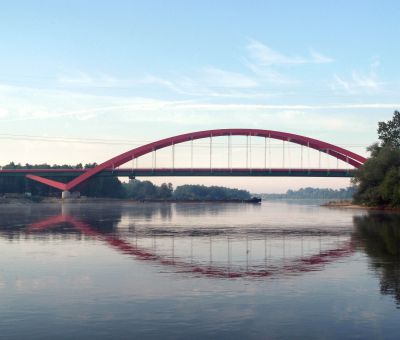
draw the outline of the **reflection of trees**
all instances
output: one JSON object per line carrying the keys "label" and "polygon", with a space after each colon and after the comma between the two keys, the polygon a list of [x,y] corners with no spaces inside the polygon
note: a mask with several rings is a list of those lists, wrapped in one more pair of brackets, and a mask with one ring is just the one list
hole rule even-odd
{"label": "reflection of trees", "polygon": [[239,208],[243,211],[251,209],[260,209],[261,205],[259,204],[235,203],[230,203],[208,202],[200,203],[180,203],[175,205],[175,209],[178,215],[187,216],[202,216],[207,215],[216,216],[220,214],[229,213],[231,210],[236,212]]}
{"label": "reflection of trees", "polygon": [[71,215],[87,223],[90,223],[98,232],[107,234],[110,233],[115,233],[116,228],[121,220],[122,210],[121,205],[117,204],[90,204],[76,205],[72,204],[70,205],[63,205],[62,210],[62,215],[66,216]]}
{"label": "reflection of trees", "polygon": [[[156,203],[110,204],[103,204],[99,202],[94,204],[90,203],[86,204],[44,204],[20,206],[8,206],[7,209],[0,209],[0,236],[6,237],[11,240],[17,239],[26,233],[26,226],[49,217],[59,215],[70,216],[90,224],[96,231],[107,234],[116,233],[116,229],[120,223],[123,216],[127,216],[130,220],[141,219],[151,220],[158,215],[163,220],[170,220],[172,215],[172,209],[171,204]],[[71,230],[70,224],[60,222],[56,228],[46,229],[46,234],[55,233],[67,237],[72,234],[76,234],[77,230]]]}
{"label": "reflection of trees", "polygon": [[[163,221],[170,221],[174,214],[184,217],[215,216],[228,213],[232,211],[236,212],[240,205],[240,210],[256,210],[260,209],[260,205],[232,203],[233,204],[219,203],[184,203],[180,204],[170,203],[133,203],[127,202],[114,204],[97,202],[98,203],[62,204],[42,204],[20,205],[10,205],[6,207],[0,207],[0,236],[6,237],[10,239],[18,238],[25,233],[25,227],[32,223],[51,216],[58,215],[70,215],[93,226],[98,231],[104,233],[115,233],[123,217],[127,217],[134,225],[137,220],[151,221],[155,219]],[[60,223],[56,230],[54,229],[49,230],[48,233],[56,232],[65,235],[77,233],[66,224]]]}
{"label": "reflection of trees", "polygon": [[399,308],[400,306],[400,215],[387,213],[373,213],[368,215],[354,217],[354,223],[356,228],[355,237],[359,241],[358,243],[369,257],[371,261],[371,265],[378,274],[380,279],[380,289],[382,294],[394,296]]}
{"label": "reflection of trees", "polygon": [[147,220],[151,220],[155,217],[159,215],[162,220],[170,220],[172,216],[172,208],[171,203],[158,203],[154,202],[148,203],[147,202],[143,203],[135,203],[137,202],[129,204],[125,204],[121,207],[123,207],[123,215],[128,216],[134,220],[136,216],[137,217],[143,217]]}
{"label": "reflection of trees", "polygon": [[[34,205],[16,206],[0,210],[0,236],[6,237],[10,240],[17,240],[25,235],[27,231],[26,227],[32,223],[54,216],[61,215],[72,215],[84,221],[89,222],[100,232],[105,233],[113,233],[121,218],[121,207],[117,205],[112,205],[106,208],[102,205],[88,204],[72,204],[68,205],[50,204],[43,204]],[[76,233],[76,230],[72,229],[68,223],[62,222],[58,223],[57,228],[51,228],[45,231],[46,234],[56,234],[62,238],[67,238]],[[33,237],[43,237],[43,235],[35,236]]]}

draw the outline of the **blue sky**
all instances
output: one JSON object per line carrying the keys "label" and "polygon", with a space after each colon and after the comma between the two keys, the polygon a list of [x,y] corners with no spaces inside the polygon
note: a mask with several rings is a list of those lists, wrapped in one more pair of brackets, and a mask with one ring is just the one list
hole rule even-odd
{"label": "blue sky", "polygon": [[[400,109],[399,88],[398,46],[400,2],[394,1],[79,1],[3,1],[0,7],[0,140],[2,147],[0,165],[10,161],[25,162],[71,163],[95,161],[100,162],[137,144],[185,132],[214,128],[237,127],[254,127],[298,133],[348,147],[356,152],[363,153],[365,146],[375,141],[377,121],[389,119],[395,109]],[[297,179],[273,185],[278,190],[309,184]],[[323,186],[343,186],[345,181],[317,182]],[[267,180],[261,183],[267,191],[272,183]],[[249,188],[261,185],[255,182]]]}

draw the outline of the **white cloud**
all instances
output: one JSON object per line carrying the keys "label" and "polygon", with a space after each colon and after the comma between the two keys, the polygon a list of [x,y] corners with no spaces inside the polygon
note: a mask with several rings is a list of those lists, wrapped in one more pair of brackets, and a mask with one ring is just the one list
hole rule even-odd
{"label": "white cloud", "polygon": [[331,86],[333,90],[343,90],[350,94],[365,93],[376,92],[381,90],[383,83],[378,80],[376,76],[370,74],[368,75],[358,73],[354,71],[351,75],[351,77],[346,79],[335,74],[334,77],[334,81]]}
{"label": "white cloud", "polygon": [[289,56],[273,49],[267,45],[251,38],[246,47],[248,53],[248,57],[245,62],[246,66],[257,76],[264,82],[276,85],[289,85],[298,84],[300,80],[295,80],[281,72],[284,66],[297,66],[307,64],[321,64],[330,63],[334,61],[332,58],[326,56],[321,53],[311,49],[309,56]]}
{"label": "white cloud", "polygon": [[298,81],[293,79],[270,67],[265,67],[256,63],[250,61],[246,61],[246,66],[258,77],[260,82],[272,84],[277,85],[291,85],[299,83]]}
{"label": "white cloud", "polygon": [[331,89],[338,91],[343,91],[349,94],[375,93],[381,91],[383,88],[384,82],[380,81],[377,75],[377,69],[380,65],[379,59],[374,59],[370,65],[370,69],[368,73],[360,73],[356,71],[352,71],[351,76],[347,78],[342,77],[334,73],[333,80],[331,84]]}
{"label": "white cloud", "polygon": [[237,72],[229,71],[210,66],[196,71],[189,75],[179,74],[171,74],[166,77],[150,74],[135,78],[117,78],[112,76],[101,74],[92,75],[81,71],[73,72],[71,76],[61,75],[57,80],[60,85],[68,89],[85,88],[89,89],[104,88],[110,88],[114,90],[122,89],[138,89],[151,91],[156,87],[161,87],[175,94],[190,97],[233,97],[250,98],[263,96],[265,97],[270,95],[263,92],[255,92],[259,85],[257,78],[253,75],[247,75]]}
{"label": "white cloud", "polygon": [[213,110],[220,111],[243,110],[249,110],[253,111],[260,110],[301,110],[314,111],[319,110],[364,109],[393,109],[400,106],[400,103],[359,103],[337,104],[314,105],[292,104],[249,104],[227,103],[222,104],[210,103],[186,102],[181,102],[177,104],[179,109]]}
{"label": "white cloud", "polygon": [[[304,104],[277,104],[255,103],[242,103],[237,101],[217,102],[198,100],[162,100],[153,98],[92,95],[66,91],[39,89],[32,89],[20,87],[0,86],[0,101],[2,106],[0,110],[0,121],[38,120],[53,119],[71,119],[82,120],[95,119],[100,116],[118,114],[119,121],[131,120],[159,121],[161,116],[163,121],[168,121],[172,117],[178,124],[180,119],[187,121],[184,114],[192,112],[198,114],[206,115],[211,111],[211,120],[217,118],[212,118],[219,112],[226,120],[226,114],[246,112],[250,114],[278,112],[299,111],[303,112],[320,111],[368,109],[385,109],[392,110],[400,107],[400,103],[357,103],[308,105]],[[245,117],[251,121],[251,116]]]}
{"label": "white cloud", "polygon": [[295,57],[290,57],[286,56],[259,42],[254,40],[252,40],[247,46],[251,58],[256,61],[260,64],[264,66],[269,66],[287,64],[302,64],[306,62],[303,58]]}
{"label": "white cloud", "polygon": [[288,56],[279,52],[264,44],[256,40],[252,39],[247,46],[247,50],[248,50],[251,58],[259,64],[265,66],[288,65],[311,64],[315,64],[328,63],[333,62],[333,59],[313,50],[310,51],[310,56],[306,57],[292,56]]}
{"label": "white cloud", "polygon": [[273,95],[277,95],[277,93],[266,93],[261,91],[259,82],[254,76],[250,77],[241,73],[228,71],[213,67],[205,67],[194,74],[190,76],[182,75],[175,76],[170,79],[149,75],[144,78],[143,83],[164,87],[174,93],[188,97],[217,98],[248,98],[269,97]]}
{"label": "white cloud", "polygon": [[310,53],[311,57],[312,62],[318,64],[326,63],[330,63],[334,61],[335,60],[311,49]]}
{"label": "white cloud", "polygon": [[292,85],[298,83],[275,68],[280,65],[291,65],[313,63],[325,63],[332,62],[332,59],[311,49],[309,57],[291,57],[283,54],[255,40],[251,40],[247,47],[247,55],[243,57],[244,63],[242,71],[224,69],[214,66],[209,66],[184,74],[175,73],[163,75],[148,74],[135,77],[120,78],[103,73],[90,74],[79,70],[71,72],[71,74],[58,77],[58,84],[64,87],[73,89],[80,88],[94,89],[98,88],[125,89],[134,89],[138,88],[142,91],[152,91],[156,87],[161,87],[175,94],[188,97],[234,98],[255,98],[275,96],[278,91],[262,89],[266,85]]}
{"label": "white cloud", "polygon": [[374,76],[358,74],[357,72],[353,72],[352,77],[353,80],[356,86],[363,88],[365,88],[375,90],[379,89],[381,84]]}

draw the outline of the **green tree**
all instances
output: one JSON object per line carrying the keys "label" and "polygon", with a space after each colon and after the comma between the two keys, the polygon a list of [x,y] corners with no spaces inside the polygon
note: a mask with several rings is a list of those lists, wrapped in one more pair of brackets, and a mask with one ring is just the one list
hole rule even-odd
{"label": "green tree", "polygon": [[394,111],[393,118],[386,122],[378,122],[378,138],[380,139],[382,148],[388,146],[394,148],[400,148],[400,111]]}
{"label": "green tree", "polygon": [[167,200],[172,198],[173,188],[172,183],[162,183],[161,186],[154,185],[151,181],[140,181],[135,179],[128,182],[130,183],[124,183],[123,185],[125,192],[127,198],[138,200]]}
{"label": "green tree", "polygon": [[358,187],[354,197],[355,202],[373,206],[387,206],[400,207],[400,115],[399,111],[394,111],[393,119],[386,122],[378,122],[378,136],[380,143],[373,144],[368,149],[371,155],[364,164],[364,165],[357,170],[353,179],[353,183]]}
{"label": "green tree", "polygon": [[230,199],[239,200],[245,200],[250,198],[251,196],[249,192],[245,190],[233,189],[217,186],[212,186],[208,187],[203,185],[183,185],[177,187],[174,193],[173,198],[180,200],[226,200]]}
{"label": "green tree", "polygon": [[165,184],[167,183],[162,183],[160,187],[158,189],[158,197],[161,199],[169,199],[172,197],[173,187],[171,183]]}

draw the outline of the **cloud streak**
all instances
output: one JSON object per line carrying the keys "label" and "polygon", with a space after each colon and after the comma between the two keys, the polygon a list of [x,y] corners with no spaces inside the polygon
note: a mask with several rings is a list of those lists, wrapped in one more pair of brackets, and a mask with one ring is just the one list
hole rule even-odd
{"label": "cloud streak", "polygon": [[360,74],[357,72],[353,71],[351,77],[347,79],[341,77],[336,74],[334,76],[334,81],[332,85],[332,90],[343,90],[349,94],[356,94],[364,92],[375,92],[379,91],[382,87],[383,83],[377,80],[376,76],[370,75]]}
{"label": "cloud streak", "polygon": [[277,51],[273,49],[267,45],[253,39],[251,39],[247,47],[250,57],[260,65],[267,66],[293,65],[310,64],[319,64],[330,63],[334,61],[333,59],[313,50],[310,51],[310,55],[306,57],[293,56],[289,56]]}
{"label": "cloud streak", "polygon": [[351,76],[346,78],[340,76],[334,73],[333,80],[331,86],[332,90],[337,91],[343,91],[349,94],[375,93],[380,92],[383,88],[384,82],[380,81],[377,75],[377,69],[380,64],[379,60],[374,60],[370,66],[370,71],[364,74],[356,71],[352,71]]}
{"label": "cloud streak", "polygon": [[[243,64],[241,70],[229,70],[214,66],[205,66],[184,74],[167,74],[161,75],[147,74],[135,77],[120,78],[102,73],[91,74],[77,70],[68,75],[64,75],[57,78],[58,84],[64,88],[97,89],[105,88],[113,90],[136,89],[152,91],[162,89],[174,94],[188,98],[198,97],[219,98],[266,98],[280,94],[279,87],[293,85],[300,83],[283,74],[278,68],[289,65],[318,64],[330,63],[334,60],[312,49],[307,57],[289,56],[275,50],[252,38],[245,48],[246,53],[242,58]],[[265,90],[266,85],[275,85],[274,89]]]}
{"label": "cloud streak", "polygon": [[[334,131],[359,131],[361,124],[365,124],[369,120],[359,121],[354,114],[357,110],[378,110],[383,109],[392,110],[400,107],[400,103],[345,103],[312,105],[304,104],[274,104],[229,102],[225,103],[219,103],[190,100],[162,100],[151,98],[107,96],[86,95],[81,93],[66,92],[51,90],[30,90],[26,88],[7,88],[5,95],[0,86],[0,113],[0,122],[34,121],[43,121],[45,125],[50,120],[70,123],[83,121],[85,125],[104,124],[110,121],[123,125],[137,123],[174,125],[175,127],[196,125],[200,127],[217,126],[266,126],[280,130],[289,130],[298,132],[311,130]],[[342,112],[354,112],[348,116]]]}
{"label": "cloud streak", "polygon": [[64,91],[30,89],[17,87],[8,87],[6,92],[0,91],[0,99],[2,103],[0,109],[0,119],[43,119],[70,116],[85,119],[93,118],[95,114],[102,112],[106,113],[116,111],[124,112],[129,111],[153,111],[161,113],[165,110],[174,110],[179,111],[192,110],[202,112],[210,111],[227,112],[238,110],[251,111],[292,110],[314,111],[321,110],[364,109],[392,109],[400,107],[400,103],[346,103],[310,105],[306,104],[284,104],[242,103],[234,102],[218,103],[190,100],[161,100],[152,98],[107,96],[89,95]]}

